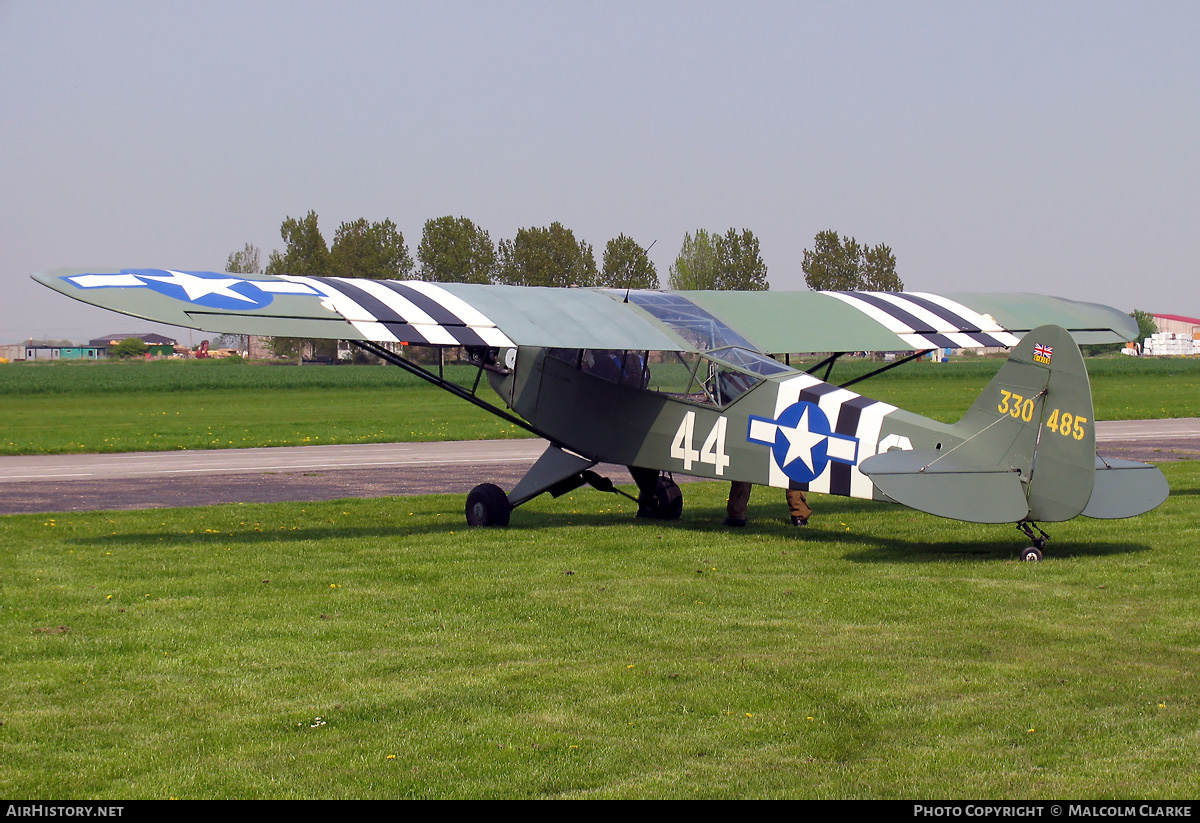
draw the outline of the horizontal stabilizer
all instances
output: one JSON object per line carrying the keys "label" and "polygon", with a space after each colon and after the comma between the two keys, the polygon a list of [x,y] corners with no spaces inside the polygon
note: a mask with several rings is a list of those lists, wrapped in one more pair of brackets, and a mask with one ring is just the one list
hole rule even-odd
{"label": "horizontal stabilizer", "polygon": [[893,451],[867,458],[860,467],[879,490],[898,503],[927,513],[969,522],[986,523],[1020,522],[1029,513],[1023,485],[1017,473],[1005,468],[971,465],[939,450]]}
{"label": "horizontal stabilizer", "polygon": [[1169,486],[1162,472],[1154,465],[1132,461],[1113,459],[1102,459],[1097,456],[1094,487],[1089,502],[1081,514],[1098,519],[1118,519],[1136,516],[1155,508],[1165,501],[1169,493]]}

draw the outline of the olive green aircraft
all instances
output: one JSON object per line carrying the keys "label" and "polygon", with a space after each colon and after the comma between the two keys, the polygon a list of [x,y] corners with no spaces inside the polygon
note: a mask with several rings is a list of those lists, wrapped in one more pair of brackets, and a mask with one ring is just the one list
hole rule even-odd
{"label": "olive green aircraft", "polygon": [[[1032,541],[1021,558],[1040,561],[1048,536],[1040,525],[1077,517],[1122,518],[1142,514],[1164,501],[1170,489],[1154,465],[1100,458],[1095,451],[1095,422],[1088,376],[1077,344],[1125,341],[1137,335],[1133,319],[1110,307],[1036,295],[843,292],[739,292],[550,288],[146,269],[65,269],[32,275],[36,280],[75,299],[145,319],[212,332],[345,340],[546,439],[548,448],[510,492],[484,482],[467,496],[466,517],[471,526],[505,526],[515,508],[547,491],[555,497],[585,485],[626,494],[593,470],[600,463],[628,465],[639,483],[639,515],[673,520],[682,514],[682,497],[674,473],[897,503],[939,516],[977,523],[1013,523]],[[858,394],[849,387],[881,371],[940,349],[1011,348],[1007,362],[958,423],[944,424]],[[446,380],[441,368],[418,365],[400,345],[460,348],[478,370],[470,387]],[[827,382],[839,355],[864,351],[900,353],[873,374],[838,385]],[[788,365],[795,352],[833,353],[806,372]],[[483,400],[477,390],[484,375],[508,409]]]}

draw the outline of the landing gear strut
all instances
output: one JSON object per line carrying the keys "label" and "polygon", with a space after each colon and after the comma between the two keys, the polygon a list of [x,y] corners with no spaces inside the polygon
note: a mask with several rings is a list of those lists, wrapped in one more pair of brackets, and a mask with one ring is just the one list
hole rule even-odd
{"label": "landing gear strut", "polygon": [[1018,529],[1033,541],[1033,545],[1025,548],[1020,553],[1020,559],[1025,562],[1040,562],[1043,558],[1043,550],[1049,538],[1048,534],[1031,521],[1022,521],[1017,524]]}

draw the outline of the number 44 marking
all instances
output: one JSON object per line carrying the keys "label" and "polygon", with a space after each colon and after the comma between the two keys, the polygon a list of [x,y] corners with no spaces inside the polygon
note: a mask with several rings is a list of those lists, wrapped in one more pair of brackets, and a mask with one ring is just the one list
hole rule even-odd
{"label": "number 44 marking", "polygon": [[691,470],[693,464],[697,462],[714,466],[715,473],[720,477],[731,461],[725,452],[727,421],[726,416],[720,416],[706,438],[699,452],[694,447],[694,434],[696,415],[695,411],[688,411],[675,434],[671,449],[671,458],[682,460],[685,472]]}

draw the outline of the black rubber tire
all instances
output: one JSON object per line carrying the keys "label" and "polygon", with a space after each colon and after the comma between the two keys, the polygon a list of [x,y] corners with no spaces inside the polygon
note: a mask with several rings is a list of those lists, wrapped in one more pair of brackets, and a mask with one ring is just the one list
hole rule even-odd
{"label": "black rubber tire", "polygon": [[504,491],[494,484],[486,483],[475,487],[468,495],[465,508],[466,519],[469,526],[503,527],[509,525],[511,509],[507,496]]}
{"label": "black rubber tire", "polygon": [[1020,554],[1021,561],[1026,562],[1040,562],[1043,558],[1043,554],[1039,548],[1035,546],[1031,546],[1022,550]]}
{"label": "black rubber tire", "polygon": [[658,479],[654,496],[654,515],[655,519],[671,521],[679,519],[683,509],[683,498],[681,490],[673,480],[663,475]]}

